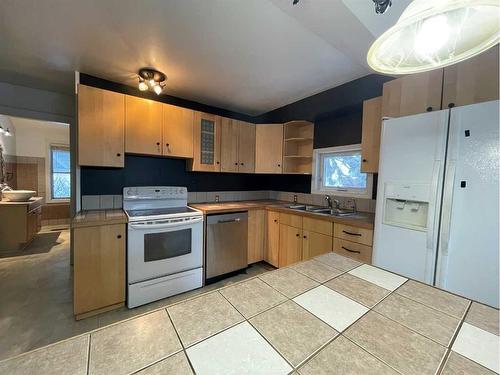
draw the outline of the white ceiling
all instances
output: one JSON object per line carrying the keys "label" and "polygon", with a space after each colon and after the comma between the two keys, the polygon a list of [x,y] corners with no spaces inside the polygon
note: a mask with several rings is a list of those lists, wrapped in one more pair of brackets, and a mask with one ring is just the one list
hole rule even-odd
{"label": "white ceiling", "polygon": [[[401,11],[399,5],[392,15],[374,16],[373,0],[302,0],[293,7],[291,0],[44,0],[1,0],[0,8],[0,80],[24,83],[25,78],[47,88],[68,91],[72,90],[74,70],[130,85],[136,85],[136,73],[140,67],[151,66],[165,72],[169,78],[165,92],[172,95],[253,115],[260,114],[371,73],[365,62],[366,53],[376,34],[391,26]],[[352,13],[359,13],[359,18]]]}

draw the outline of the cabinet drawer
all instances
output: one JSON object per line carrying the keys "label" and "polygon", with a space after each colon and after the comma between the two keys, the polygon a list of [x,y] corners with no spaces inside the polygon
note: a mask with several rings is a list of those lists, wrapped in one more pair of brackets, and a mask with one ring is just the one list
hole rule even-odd
{"label": "cabinet drawer", "polygon": [[338,238],[365,245],[370,246],[372,245],[373,235],[373,230],[340,224],[334,224],[334,236]]}
{"label": "cabinet drawer", "polygon": [[329,221],[324,220],[320,220],[307,217],[303,217],[303,229],[307,231],[310,231],[327,235],[332,236],[333,230],[333,223]]}
{"label": "cabinet drawer", "polygon": [[303,216],[290,214],[280,213],[279,217],[280,223],[281,224],[287,225],[298,228],[302,228],[302,217]]}
{"label": "cabinet drawer", "polygon": [[360,261],[366,263],[370,264],[372,255],[372,247],[357,243],[337,238],[334,238],[333,243],[333,251],[338,254],[352,258]]}

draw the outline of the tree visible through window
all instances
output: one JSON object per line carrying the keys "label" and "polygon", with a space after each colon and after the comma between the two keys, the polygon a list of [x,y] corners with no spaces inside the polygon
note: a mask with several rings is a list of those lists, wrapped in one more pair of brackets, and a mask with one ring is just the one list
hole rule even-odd
{"label": "tree visible through window", "polygon": [[69,199],[70,197],[71,186],[70,169],[70,152],[68,147],[62,146],[51,146],[50,154],[51,156],[51,199]]}
{"label": "tree visible through window", "polygon": [[323,173],[324,180],[323,182],[325,187],[346,188],[358,188],[365,189],[367,185],[367,173],[360,173],[361,161],[361,157],[360,153],[354,153],[350,155],[349,154],[325,155],[323,163],[324,170]]}

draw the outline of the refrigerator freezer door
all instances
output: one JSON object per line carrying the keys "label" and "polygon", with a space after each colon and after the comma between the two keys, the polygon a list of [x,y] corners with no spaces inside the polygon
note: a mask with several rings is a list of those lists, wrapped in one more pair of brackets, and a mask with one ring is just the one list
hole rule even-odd
{"label": "refrigerator freezer door", "polygon": [[447,159],[445,177],[436,281],[436,286],[467,297],[499,308],[499,101],[492,101],[463,107],[453,108],[451,112]]}
{"label": "refrigerator freezer door", "polygon": [[[444,110],[384,121],[382,129],[374,240],[373,261],[375,265],[412,278],[429,283],[433,283],[437,244],[437,230],[442,187],[449,110]],[[406,201],[405,207],[416,212],[398,215],[384,212],[386,209],[397,210],[397,204],[385,200],[396,198]],[[397,225],[389,219],[394,216],[394,221],[402,222],[412,220],[411,225]],[[417,217],[420,211],[415,211],[416,206],[425,211],[426,219]],[[403,193],[406,187],[409,193]],[[421,191],[425,186],[425,192]]]}

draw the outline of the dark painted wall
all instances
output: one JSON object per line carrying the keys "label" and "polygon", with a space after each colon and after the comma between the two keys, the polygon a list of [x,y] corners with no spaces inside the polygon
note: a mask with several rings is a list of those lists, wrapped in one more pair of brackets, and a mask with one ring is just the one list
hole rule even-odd
{"label": "dark painted wall", "polygon": [[[158,96],[151,93],[144,93],[134,88],[82,74],[81,83],[110,90],[143,97],[214,114],[256,123],[277,123],[301,119],[315,122],[315,135],[314,148],[320,148],[357,143],[361,142],[362,101],[366,99],[382,95],[382,84],[391,78],[378,75],[370,75],[345,84],[256,117],[252,117],[245,115],[166,95]],[[184,160],[126,155],[124,169],[81,167],[81,194],[121,194],[123,186],[167,185],[187,186],[189,191],[273,190],[300,192],[310,192],[311,177],[299,175],[272,175],[187,172]]]}
{"label": "dark painted wall", "polygon": [[237,174],[231,173],[186,172],[185,160],[176,159],[126,155],[125,160],[125,167],[121,169],[111,168],[98,168],[82,167],[81,172],[81,195],[108,194],[121,194],[124,186],[149,186],[161,185],[186,186],[189,191],[234,191],[257,190],[273,190],[303,192],[310,192],[310,176],[296,175]]}

